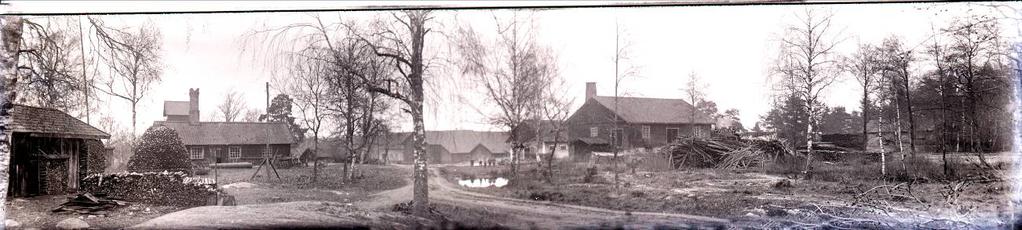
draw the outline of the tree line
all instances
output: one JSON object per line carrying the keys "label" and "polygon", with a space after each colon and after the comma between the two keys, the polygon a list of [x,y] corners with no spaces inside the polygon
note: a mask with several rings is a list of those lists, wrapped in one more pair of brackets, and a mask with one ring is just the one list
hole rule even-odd
{"label": "tree line", "polygon": [[[778,93],[772,109],[762,117],[762,128],[775,131],[777,136],[789,145],[804,149],[809,159],[803,172],[808,174],[815,141],[820,139],[819,127],[829,127],[829,132],[860,133],[862,141],[861,149],[868,150],[871,143],[880,146],[879,152],[895,152],[902,160],[902,171],[906,168],[905,157],[915,157],[917,152],[939,152],[942,156],[945,174],[952,175],[954,170],[948,163],[947,154],[951,152],[968,152],[976,155],[984,169],[994,168],[986,159],[987,153],[1007,150],[1011,147],[1012,111],[1009,106],[1012,99],[1013,74],[1017,72],[1018,60],[1013,58],[1011,48],[1002,34],[998,18],[984,15],[971,15],[958,17],[951,23],[933,31],[930,37],[921,42],[908,44],[895,34],[875,42],[860,42],[853,53],[840,53],[834,48],[847,39],[831,25],[833,15],[808,10],[799,15],[799,20],[785,31],[780,43],[781,51],[775,60],[774,75]],[[843,119],[858,127],[853,128],[848,125],[834,125],[833,114],[824,112],[842,108],[829,108],[820,101],[821,96],[838,78],[855,79],[861,94],[859,113],[853,113]]]}

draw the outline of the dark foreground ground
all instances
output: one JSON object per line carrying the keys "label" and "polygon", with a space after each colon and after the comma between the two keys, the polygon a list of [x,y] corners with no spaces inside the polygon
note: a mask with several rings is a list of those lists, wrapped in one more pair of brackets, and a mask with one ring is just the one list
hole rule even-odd
{"label": "dark foreground ground", "polygon": [[[944,179],[938,165],[915,163],[912,176],[900,178],[893,176],[881,177],[876,169],[879,165],[866,158],[820,162],[812,179],[798,178],[788,171],[766,166],[735,170],[710,169],[656,170],[637,167],[634,173],[626,169],[621,170],[618,188],[613,185],[614,177],[609,165],[597,165],[596,174],[588,175],[590,164],[561,162],[555,164],[552,182],[548,182],[535,163],[524,166],[518,177],[505,187],[471,188],[459,185],[460,179],[510,177],[506,167],[472,167],[461,165],[431,165],[429,182],[431,213],[423,217],[408,215],[406,202],[411,198],[410,165],[359,166],[363,176],[354,183],[341,183],[339,164],[325,165],[315,187],[311,183],[311,167],[278,170],[282,179],[259,177],[248,181],[254,169],[230,169],[218,171],[215,176],[226,191],[236,197],[239,206],[208,206],[183,210],[178,207],[154,207],[137,204],[118,209],[105,216],[92,217],[49,213],[65,197],[53,196],[8,201],[8,215],[23,227],[51,229],[56,223],[67,218],[80,218],[95,228],[259,228],[292,227],[318,228],[363,227],[382,229],[433,228],[509,228],[513,229],[590,228],[658,228],[662,227],[699,228],[801,228],[902,229],[906,228],[969,229],[1004,228],[1010,212],[1007,195],[1013,179],[1004,168],[984,174],[970,169],[969,156],[957,156],[958,177]],[[900,161],[888,162],[888,170],[900,169]],[[1006,158],[992,158],[1004,162]]]}

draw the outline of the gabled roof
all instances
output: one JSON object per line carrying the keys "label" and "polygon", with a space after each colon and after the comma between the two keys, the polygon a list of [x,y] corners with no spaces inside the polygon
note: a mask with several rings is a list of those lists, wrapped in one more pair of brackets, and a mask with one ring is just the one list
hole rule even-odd
{"label": "gabled roof", "polygon": [[12,120],[8,125],[8,131],[14,132],[35,133],[62,137],[85,138],[104,139],[111,138],[109,134],[56,109],[35,107],[22,105],[15,105],[10,112]]}
{"label": "gabled roof", "polygon": [[[494,153],[506,153],[510,151],[510,146],[506,141],[509,136],[507,132],[494,132],[482,131],[460,130],[449,130],[445,131],[426,131],[425,136],[425,142],[429,145],[438,145],[446,149],[451,153],[470,153],[476,146],[481,145]],[[405,142],[410,142],[413,136],[408,133],[405,137]]]}
{"label": "gabled roof", "polygon": [[287,125],[283,123],[243,122],[203,122],[193,125],[188,122],[160,122],[155,125],[161,124],[177,131],[182,140],[185,145],[234,145],[257,144],[291,144],[295,142]]}
{"label": "gabled roof", "polygon": [[[676,124],[682,123],[711,124],[716,122],[709,116],[697,110],[694,123],[691,118],[691,112],[695,110],[694,106],[683,100],[679,99],[648,98],[632,97],[618,97],[617,110],[617,114],[623,120],[632,123]],[[591,99],[610,110],[614,111],[615,97],[596,96]]]}
{"label": "gabled roof", "polygon": [[[555,125],[554,121],[548,120],[529,119],[523,122],[519,127],[520,132],[515,134],[520,135],[523,141],[533,141],[537,135],[537,123],[538,125],[538,132],[542,134],[542,142],[553,142],[555,139],[561,142],[567,142],[568,138],[567,134],[568,130],[567,124],[562,124],[561,129],[556,136],[553,129]],[[508,142],[511,141],[509,136]]]}
{"label": "gabled roof", "polygon": [[189,101],[165,101],[164,104],[163,116],[178,115],[185,115],[185,116],[189,115]]}

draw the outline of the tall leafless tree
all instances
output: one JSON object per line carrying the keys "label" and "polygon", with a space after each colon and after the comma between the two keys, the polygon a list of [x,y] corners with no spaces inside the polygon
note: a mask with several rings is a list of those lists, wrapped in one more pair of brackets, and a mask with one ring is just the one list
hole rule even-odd
{"label": "tall leafless tree", "polygon": [[544,92],[555,75],[556,62],[548,49],[537,42],[535,35],[535,27],[530,18],[520,18],[519,11],[514,11],[509,19],[502,20],[495,16],[496,36],[491,42],[469,26],[460,27],[458,31],[458,40],[456,45],[460,58],[459,62],[462,73],[469,76],[482,87],[489,101],[496,105],[500,112],[490,116],[493,123],[510,129],[510,139],[512,144],[511,165],[510,163],[512,182],[516,177],[525,147],[523,137],[514,131],[527,120],[537,118],[542,113],[537,109],[543,101]]}
{"label": "tall leafless tree", "polygon": [[1011,82],[995,72],[1002,62],[1004,49],[1000,36],[1000,28],[997,21],[985,16],[975,16],[958,20],[943,31],[949,34],[950,44],[943,57],[949,64],[946,69],[964,95],[966,122],[969,128],[969,140],[970,151],[976,153],[984,167],[992,168],[979,147],[980,143],[979,136],[984,132],[980,130],[979,112],[982,106],[989,106],[981,99],[984,94],[991,93],[998,88],[989,86],[1007,85]]}
{"label": "tall leafless tree", "polygon": [[374,23],[368,34],[358,36],[360,41],[371,49],[378,56],[383,57],[391,63],[397,74],[391,75],[382,79],[376,84],[369,85],[371,91],[379,93],[400,101],[407,106],[406,111],[412,116],[413,130],[414,161],[413,176],[413,196],[412,205],[413,213],[417,215],[426,215],[429,200],[427,183],[428,177],[425,147],[425,133],[423,115],[424,95],[423,91],[424,81],[423,76],[428,73],[427,68],[428,61],[424,57],[427,36],[432,30],[429,22],[434,19],[429,10],[407,10],[389,14],[391,20],[381,20]]}
{"label": "tall leafless tree", "polygon": [[161,60],[162,38],[160,31],[151,24],[142,25],[135,28],[116,28],[106,25],[102,20],[90,17],[89,21],[95,29],[96,39],[95,52],[110,70],[104,79],[98,79],[102,85],[95,88],[99,91],[124,100],[130,103],[132,114],[132,136],[135,137],[137,118],[137,111],[139,103],[149,92],[152,84],[160,81],[162,72]]}
{"label": "tall leafless tree", "polygon": [[818,103],[824,90],[834,82],[839,73],[838,62],[834,49],[839,42],[832,26],[832,14],[820,14],[808,8],[804,13],[797,15],[798,19],[797,23],[786,28],[785,35],[782,39],[779,56],[776,60],[775,71],[783,77],[782,84],[791,84],[787,88],[792,91],[791,93],[801,98],[805,104],[804,108],[808,117],[806,124],[806,164],[802,174],[810,175],[813,150],[813,143],[815,138],[814,125],[818,115],[814,105]]}
{"label": "tall leafless tree", "polygon": [[243,99],[241,94],[235,91],[230,91],[225,94],[222,102],[217,106],[216,117],[220,118],[226,122],[232,122],[236,121],[240,119],[243,111],[247,109],[247,105]]}
{"label": "tall leafless tree", "polygon": [[870,98],[876,85],[880,62],[877,58],[877,48],[867,44],[860,44],[856,52],[845,58],[843,67],[857,80],[862,91],[861,108],[863,120],[862,129],[862,136],[863,144],[862,148],[865,152],[868,148],[868,124],[870,113],[870,108],[872,105]]}
{"label": "tall leafless tree", "polygon": [[555,154],[561,146],[560,142],[565,140],[560,139],[562,135],[567,133],[567,120],[572,111],[571,109],[572,101],[563,94],[563,78],[557,78],[545,88],[540,105],[540,112],[542,120],[546,120],[549,129],[547,133],[542,133],[543,129],[542,124],[535,126],[539,133],[536,138],[542,148],[544,140],[543,135],[553,135],[553,145],[547,158],[547,168],[546,173],[547,183],[554,184],[554,168]]}
{"label": "tall leafless tree", "polygon": [[689,116],[689,120],[693,125],[691,127],[690,134],[693,138],[697,136],[697,130],[695,127],[698,111],[695,106],[703,103],[705,95],[704,91],[706,87],[706,84],[702,82],[699,76],[694,72],[690,72],[686,81],[684,91],[685,95],[689,100],[693,108],[688,115]]}
{"label": "tall leafless tree", "polygon": [[612,59],[614,66],[614,100],[613,127],[610,132],[612,139],[613,152],[612,161],[612,170],[614,173],[614,180],[615,188],[619,187],[619,172],[618,168],[619,154],[623,140],[624,133],[620,127],[619,108],[619,101],[622,91],[620,86],[623,81],[637,77],[638,73],[638,69],[631,62],[632,57],[630,52],[632,43],[626,38],[623,40],[621,36],[624,32],[617,21],[615,23],[615,47]]}

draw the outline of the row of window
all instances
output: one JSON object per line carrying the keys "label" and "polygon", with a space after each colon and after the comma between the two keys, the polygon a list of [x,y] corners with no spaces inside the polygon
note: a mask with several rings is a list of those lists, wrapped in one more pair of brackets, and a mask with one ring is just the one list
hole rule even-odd
{"label": "row of window", "polygon": [[[205,154],[204,152],[205,148],[199,147],[189,147],[190,159],[205,159]],[[241,157],[241,146],[229,146],[228,149],[228,158],[232,159],[236,159]],[[223,147],[212,147],[210,152],[214,156],[218,156],[222,155]]]}
{"label": "row of window", "polygon": [[[651,127],[647,125],[643,125],[645,126],[641,126],[641,135],[643,139],[651,139]],[[666,128],[667,136],[673,136],[672,135],[680,138],[684,135],[680,132],[680,128]],[[590,137],[597,137],[599,134],[599,127],[590,127]],[[698,133],[695,135],[701,135],[700,129],[694,129]],[[611,133],[611,136],[614,138],[616,133]]]}

